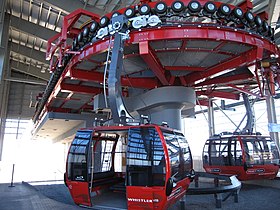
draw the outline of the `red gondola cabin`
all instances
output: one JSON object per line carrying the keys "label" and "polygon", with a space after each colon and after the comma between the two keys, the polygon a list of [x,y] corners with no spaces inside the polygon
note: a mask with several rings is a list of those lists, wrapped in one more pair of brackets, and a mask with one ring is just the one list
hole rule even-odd
{"label": "red gondola cabin", "polygon": [[215,136],[207,140],[204,146],[203,155],[203,166],[206,172],[213,174],[226,175],[236,175],[239,180],[267,179],[271,179],[275,178],[278,172],[280,163],[279,160],[279,150],[277,146],[273,140],[269,137],[258,135],[227,135],[223,136],[219,135],[215,135]]}
{"label": "red gondola cabin", "polygon": [[75,203],[82,206],[93,206],[94,208],[123,209],[165,209],[173,204],[184,195],[191,181],[194,177],[194,172],[192,168],[192,158],[188,143],[182,133],[168,128],[155,125],[142,125],[138,126],[120,126],[98,127],[78,131],[70,147],[67,160],[67,167],[65,175],[65,182]]}

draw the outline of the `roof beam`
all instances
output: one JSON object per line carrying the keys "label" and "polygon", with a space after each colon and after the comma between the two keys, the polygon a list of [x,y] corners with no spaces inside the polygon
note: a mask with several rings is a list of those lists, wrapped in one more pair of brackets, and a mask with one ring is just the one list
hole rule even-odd
{"label": "roof beam", "polygon": [[19,18],[14,16],[11,16],[11,27],[15,28],[15,30],[18,30],[34,36],[44,40],[46,41],[50,38],[57,34],[58,33],[54,31],[45,27],[43,27],[39,25]]}
{"label": "roof beam", "polygon": [[24,83],[28,84],[32,84],[46,86],[47,84],[47,82],[45,81],[39,80],[27,79],[15,77],[7,77],[9,78],[5,78],[5,80],[13,82]]}
{"label": "roof beam", "polygon": [[76,85],[64,83],[62,83],[60,84],[60,88],[61,90],[59,91],[66,92],[72,92],[82,94],[88,94],[93,95],[100,94],[102,92],[102,88],[97,88],[86,86],[80,85]]}
{"label": "roof beam", "polygon": [[259,94],[254,93],[250,91],[244,87],[244,88],[239,87],[233,84],[229,84],[226,86],[228,86],[243,93],[254,96],[258,98],[265,98],[263,97]]}
{"label": "roof beam", "polygon": [[248,67],[248,65],[253,63],[256,59],[258,59],[262,58],[263,49],[259,48],[256,48],[241,54],[235,57],[211,67],[206,70],[202,72],[196,72],[188,74],[185,78],[187,84],[191,84],[201,79],[206,78],[213,75],[224,71],[230,69],[235,69],[246,64]]}
{"label": "roof beam", "polygon": [[220,77],[209,79],[195,85],[195,87],[197,87],[207,85],[220,84],[224,84],[235,81],[242,80],[246,80],[255,76],[252,74],[246,73],[242,73],[244,74],[232,75],[231,75],[227,77]]}
{"label": "roof beam", "polygon": [[19,62],[13,61],[15,60],[10,60],[10,68],[15,70],[16,71],[24,73],[41,79],[45,81],[49,81],[50,77],[50,74],[48,73],[42,73],[40,69],[33,66],[24,64]]}
{"label": "roof beam", "polygon": [[[48,3],[51,6],[59,8],[66,13],[70,13],[78,9],[83,8],[84,8],[84,3],[81,1],[76,1],[62,0],[56,1],[58,0],[45,0],[44,3]],[[86,10],[99,15],[103,15],[104,14],[104,10],[99,9],[95,7],[91,7],[87,6],[86,9]]]}
{"label": "roof beam", "polygon": [[[156,79],[149,77],[138,78],[136,77],[121,77],[121,85],[124,86],[132,87],[137,88],[147,88],[149,89],[154,88],[158,85]],[[72,79],[76,79],[84,81],[91,81],[99,83],[103,83],[103,80],[104,74],[99,72],[92,71],[88,71],[76,69],[69,69],[70,75],[70,76]]]}
{"label": "roof beam", "polygon": [[218,91],[196,91],[196,95],[203,95],[209,97],[207,98],[213,97],[224,98],[226,99],[239,100],[240,96],[239,94],[231,93],[232,92]]}
{"label": "roof beam", "polygon": [[45,58],[46,56],[44,52],[34,49],[18,44],[12,42],[11,45],[11,51],[27,57],[45,64],[48,65],[49,65]]}
{"label": "roof beam", "polygon": [[139,43],[139,48],[140,54],[142,58],[147,64],[152,71],[153,71],[156,76],[160,81],[163,85],[169,85],[169,83],[166,78],[165,75],[165,71],[159,61],[158,61],[156,56],[152,51],[149,46],[149,45],[148,41],[144,41]]}

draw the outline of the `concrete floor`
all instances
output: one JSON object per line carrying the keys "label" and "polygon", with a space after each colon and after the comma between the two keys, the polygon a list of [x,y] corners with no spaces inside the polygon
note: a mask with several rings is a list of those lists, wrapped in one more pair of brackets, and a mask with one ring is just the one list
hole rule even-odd
{"label": "concrete floor", "polygon": [[[67,188],[62,184],[55,184],[43,185],[39,184],[31,186],[31,185],[23,183],[15,183],[13,188],[8,186],[11,184],[0,184],[0,210],[7,210],[60,210],[64,209],[70,210],[85,209],[75,205],[72,200]],[[247,210],[276,210],[280,209],[280,180],[270,180],[254,182],[242,182],[242,188],[239,195],[239,203],[233,203],[233,197],[231,197],[222,203],[222,209],[229,210],[234,210],[238,209]],[[190,209],[193,210],[207,210],[216,209],[214,197],[213,195],[192,195],[186,197],[186,210]],[[169,209],[172,210],[180,209],[179,203]]]}

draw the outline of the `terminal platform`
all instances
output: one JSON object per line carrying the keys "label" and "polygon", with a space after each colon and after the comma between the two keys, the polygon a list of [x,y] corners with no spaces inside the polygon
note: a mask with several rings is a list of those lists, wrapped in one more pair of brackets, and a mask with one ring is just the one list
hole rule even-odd
{"label": "terminal platform", "polygon": [[[10,187],[10,184],[0,184],[0,210],[48,210],[50,209],[55,210],[67,209],[68,210],[79,210],[85,209],[74,204],[68,191],[68,190],[62,182],[54,182],[28,183],[22,182],[24,183],[13,183],[14,187]],[[242,182],[242,187],[239,194],[239,202],[234,204],[233,197],[226,200],[222,205],[221,209],[230,210],[242,209],[243,210],[275,210],[280,208],[280,178],[273,180]],[[186,195],[185,209],[198,210],[209,210],[216,209],[213,195]],[[180,203],[178,203],[168,210],[180,210],[181,208]]]}

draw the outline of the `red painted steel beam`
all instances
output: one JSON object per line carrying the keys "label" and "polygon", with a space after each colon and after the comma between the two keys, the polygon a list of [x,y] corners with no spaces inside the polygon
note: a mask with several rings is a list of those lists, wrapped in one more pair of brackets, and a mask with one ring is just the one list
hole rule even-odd
{"label": "red painted steel beam", "polygon": [[218,48],[216,51],[216,48],[212,49],[208,49],[194,48],[190,48],[184,49],[184,50],[180,48],[179,50],[177,49],[159,49],[154,51],[157,52],[201,52],[214,53],[224,55],[235,56],[236,54],[234,53],[230,53],[232,52],[218,50]]}
{"label": "red painted steel beam", "polygon": [[[157,83],[156,79],[149,77],[138,77],[140,78],[134,77],[123,77],[122,76],[121,81],[122,86],[126,86],[130,87],[141,88],[151,89],[157,87],[158,85],[158,81]],[[98,72],[94,71],[88,71],[77,69],[70,69],[69,71],[69,75],[71,78],[72,79],[77,79],[83,81],[91,81],[101,83],[103,83],[103,73]]]}
{"label": "red painted steel beam", "polygon": [[93,71],[88,71],[77,69],[69,69],[69,74],[68,74],[71,78],[72,79],[77,79],[83,81],[92,81],[96,82],[101,83],[103,82],[103,78],[104,74],[99,72]]}
{"label": "red painted steel beam", "polygon": [[207,99],[198,99],[200,100],[196,101],[196,104],[202,106],[208,106],[209,104],[209,100]]}
{"label": "red painted steel beam", "polygon": [[[193,39],[214,40],[218,40],[228,42],[234,42],[243,43],[247,45],[256,46],[263,49],[268,51],[268,57],[270,53],[276,54],[280,54],[279,50],[275,44],[266,39],[264,39],[259,36],[242,31],[241,30],[235,31],[229,28],[224,28],[221,26],[218,30],[216,26],[202,25],[201,29],[194,26],[187,26],[187,31],[185,27],[178,28],[174,27],[163,27],[155,29],[145,29],[145,31],[132,31],[130,34],[130,38],[127,42],[128,45],[145,41],[171,40],[178,39],[185,39],[189,40]],[[78,55],[74,56],[68,64],[68,68],[73,68],[78,63],[82,60],[90,58],[93,55],[108,50],[109,40],[108,38],[89,46],[85,47],[83,51]]]}
{"label": "red painted steel beam", "polygon": [[62,83],[61,85],[60,83],[61,91],[64,92],[72,92],[82,94],[88,94],[93,95],[100,94],[102,91],[102,89],[100,88],[86,86],[80,85],[76,85],[64,83]]}
{"label": "red painted steel beam", "polygon": [[229,99],[235,100],[239,100],[240,96],[239,94],[231,93],[232,92],[216,91],[196,91],[196,95],[203,95],[209,97],[215,97]]}
{"label": "red painted steel beam", "polygon": [[165,71],[166,70],[173,71],[204,71],[205,69],[205,67],[198,67],[194,66],[196,67],[186,66],[164,66]]}
{"label": "red painted steel beam", "polygon": [[244,1],[243,1],[237,5],[239,7],[246,11],[252,9],[253,9],[253,4],[250,0],[246,0]]}
{"label": "red painted steel beam", "polygon": [[220,77],[206,80],[203,82],[196,84],[195,87],[207,85],[218,84],[223,84],[235,81],[242,80],[246,80],[250,78],[253,78],[254,76],[253,74],[243,73],[245,74],[231,75],[233,76],[224,77]]}
{"label": "red painted steel beam", "polygon": [[180,79],[180,81],[183,86],[186,86],[187,84],[184,77],[182,76],[178,78]]}
{"label": "red painted steel beam", "polygon": [[258,49],[249,50],[251,51],[239,55],[233,58],[226,61],[220,63],[214,66],[209,68],[206,70],[202,72],[196,72],[189,74],[185,77],[187,84],[193,84],[194,82],[204,78],[206,78],[217,73],[230,69],[232,69],[245,65],[250,65],[255,61],[261,57],[262,57],[262,52],[257,48]]}
{"label": "red painted steel beam", "polygon": [[61,39],[65,41],[67,39],[68,33],[68,32],[80,17],[83,15],[90,17],[90,18],[95,20],[98,21],[100,17],[99,15],[93,13],[83,9],[77,9],[68,15],[64,17],[62,29],[62,34]]}
{"label": "red painted steel beam", "polygon": [[258,98],[263,98],[261,95],[257,94],[256,94],[252,92],[247,89],[238,87],[236,85],[232,84],[228,84],[227,86],[239,91],[243,93],[244,93],[254,96]]}
{"label": "red painted steel beam", "polygon": [[149,77],[138,77],[140,78],[134,77],[122,77],[121,80],[121,85],[124,86],[138,88],[142,88],[149,89],[156,88],[158,85],[158,81],[157,83],[156,79]]}
{"label": "red painted steel beam", "polygon": [[144,41],[139,43],[139,48],[140,54],[143,59],[149,67],[154,73],[159,80],[163,85],[169,85],[169,83],[166,78],[165,75],[165,70],[157,59],[157,58],[153,51],[150,49],[148,41]]}
{"label": "red painted steel beam", "polygon": [[68,108],[54,107],[48,107],[47,110],[49,112],[56,112],[69,113],[73,113],[73,109]]}

